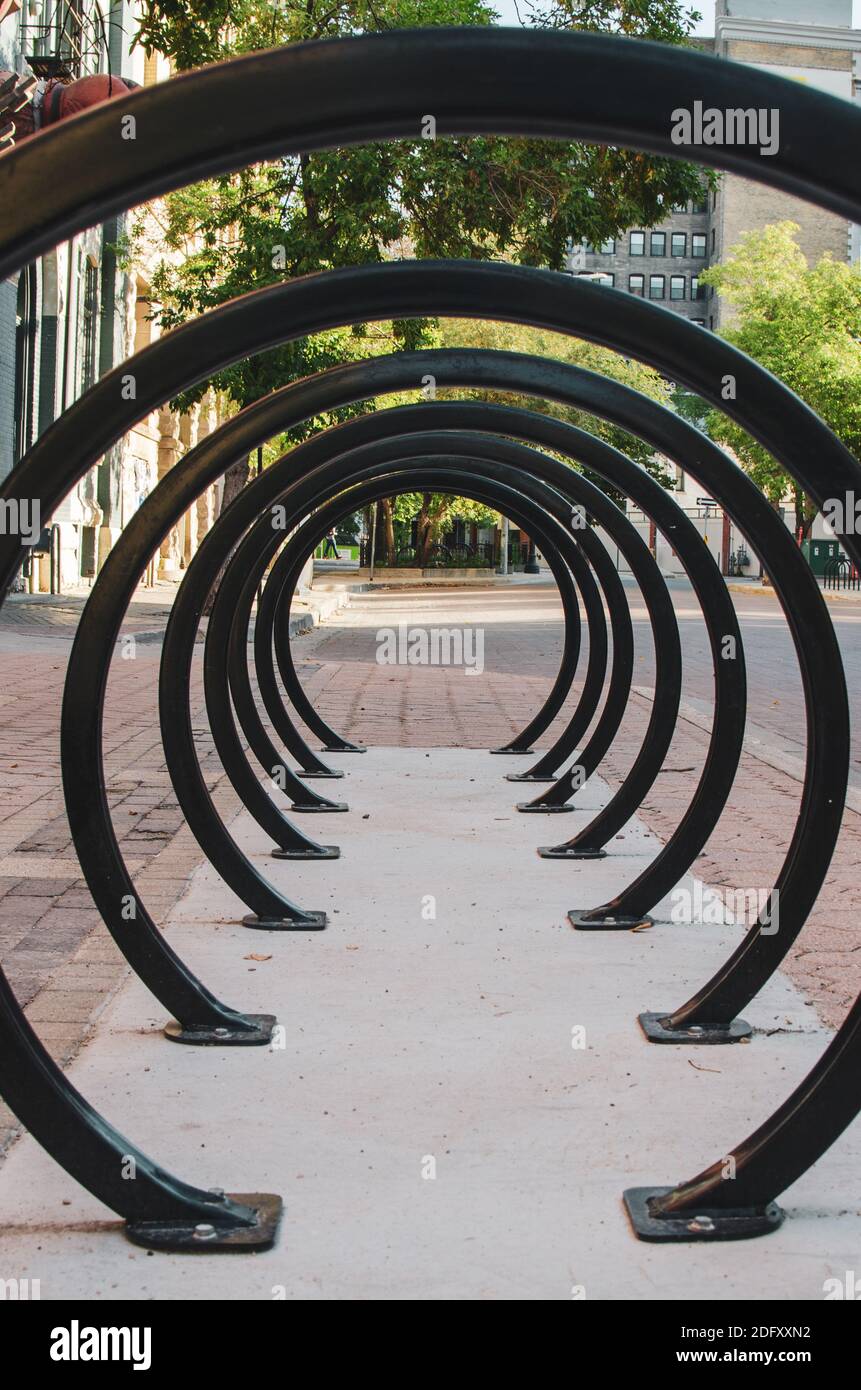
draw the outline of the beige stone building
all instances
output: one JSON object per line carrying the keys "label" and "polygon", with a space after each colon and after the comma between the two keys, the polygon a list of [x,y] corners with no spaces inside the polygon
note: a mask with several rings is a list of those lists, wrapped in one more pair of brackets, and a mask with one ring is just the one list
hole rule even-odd
{"label": "beige stone building", "polygon": [[[852,0],[716,0],[714,49],[718,56],[757,67],[848,100],[855,100],[861,59],[861,31],[852,28]],[[719,191],[712,198],[709,234],[709,262],[720,261],[743,233],[788,219],[800,225],[799,243],[811,264],[828,251],[836,260],[858,259],[858,230],[841,218],[803,200],[731,174],[723,174]],[[717,328],[727,321],[727,308],[715,294],[708,303],[708,327]]]}

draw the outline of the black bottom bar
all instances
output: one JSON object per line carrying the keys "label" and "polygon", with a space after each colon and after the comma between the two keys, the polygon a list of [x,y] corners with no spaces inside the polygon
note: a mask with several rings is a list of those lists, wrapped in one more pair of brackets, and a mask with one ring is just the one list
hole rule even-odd
{"label": "black bottom bar", "polygon": [[705,1210],[700,1213],[686,1213],[669,1216],[653,1215],[650,1205],[653,1199],[659,1198],[673,1191],[671,1187],[627,1189],[623,1195],[626,1210],[634,1232],[639,1239],[650,1242],[683,1242],[745,1239],[770,1233],[783,1224],[784,1212],[774,1201],[764,1207],[733,1210]]}
{"label": "black bottom bar", "polygon": [[537,852],[540,857],[552,859],[587,860],[599,859],[607,857],[607,852],[602,849],[584,849],[563,845],[558,846],[542,846],[538,848]]}
{"label": "black bottom bar", "polygon": [[229,1028],[225,1026],[198,1028],[188,1028],[175,1021],[168,1022],[163,1031],[165,1036],[172,1041],[184,1044],[210,1046],[246,1046],[265,1045],[269,1043],[278,1019],[272,1014],[250,1014],[245,1016],[247,1022],[253,1026],[246,1028]]}
{"label": "black bottom bar", "polygon": [[322,912],[308,912],[300,919],[272,918],[263,918],[253,914],[247,915],[241,919],[242,925],[249,928],[268,931],[288,931],[323,930],[327,925],[328,921],[327,914]]}
{"label": "black bottom bar", "polygon": [[292,850],[277,848],[270,852],[270,857],[280,860],[331,860],[340,858],[340,847],[331,845],[325,845],[303,850]]}
{"label": "black bottom bar", "polygon": [[572,909],[567,915],[571,924],[576,930],[589,931],[629,931],[641,926],[650,926],[654,925],[652,918],[646,914],[638,915],[621,915],[617,916],[607,915],[601,918],[593,919],[589,913],[595,910]]}
{"label": "black bottom bar", "polygon": [[283,1201],[277,1194],[228,1194],[228,1200],[252,1208],[258,1218],[254,1225],[219,1229],[217,1224],[199,1223],[195,1225],[153,1221],[128,1222],[125,1229],[127,1237],[136,1244],[155,1250],[201,1253],[217,1250],[243,1252],[251,1250],[264,1251],[272,1248],[276,1240],[283,1211]]}
{"label": "black bottom bar", "polygon": [[638,1020],[646,1038],[652,1043],[672,1044],[719,1045],[739,1042],[749,1039],[752,1035],[751,1025],[741,1018],[734,1019],[728,1024],[707,1024],[668,1029],[665,1025],[671,1015],[657,1012],[647,1012],[639,1015]]}

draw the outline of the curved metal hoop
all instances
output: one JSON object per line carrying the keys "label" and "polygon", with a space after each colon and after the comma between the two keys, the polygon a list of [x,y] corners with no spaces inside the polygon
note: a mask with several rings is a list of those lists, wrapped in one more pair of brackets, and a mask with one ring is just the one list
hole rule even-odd
{"label": "curved metal hoop", "polygon": [[[841,155],[847,139],[857,146],[861,112],[815,92],[792,89],[776,77],[659,46],[615,44],[593,36],[474,34],[463,31],[392,35],[264,55],[181,79],[173,92],[153,88],[132,101],[148,138],[116,159],[118,112],[101,109],[0,160],[0,198],[14,211],[0,244],[0,275],[5,277],[64,235],[136,199],[154,196],[184,180],[269,154],[412,133],[410,110],[434,109],[441,133],[481,131],[599,139],[670,154],[669,123],[651,92],[672,89],[675,101],[714,100],[716,105],[782,106],[784,139],[778,157],[764,165],[745,146],[685,150],[688,155],[759,177],[859,221],[859,170]],[[696,367],[686,354],[693,344],[680,322],[671,329],[645,304],[619,306],[614,292],[599,291],[605,326],[598,330],[591,285],[574,298],[557,285],[567,331],[576,331],[579,308],[591,319],[591,336],[644,358],[714,402],[722,366],[737,367],[742,406],[732,413],[786,465],[820,507],[826,496],[860,490],[861,469],[813,414],[745,360],[711,339],[699,342]],[[861,1054],[861,1004],[856,1004],[825,1056],[787,1104],[737,1152],[737,1182],[720,1185],[711,1170],[651,1210],[650,1220],[669,1222],[670,1211],[760,1203],[765,1191],[775,1195],[822,1153],[858,1110],[851,1083]],[[819,799],[825,848],[808,854],[808,872],[792,917],[803,922],[830,859],[846,788],[845,687],[834,696],[837,725],[810,728],[804,809],[791,854],[810,844],[806,818]],[[72,453],[40,478],[38,445],[3,489],[7,498],[61,496],[88,465],[75,450],[74,424],[84,421],[96,395],[91,392],[61,423],[73,426]],[[87,1125],[61,1072],[49,1074],[56,1103],[55,1123],[68,1122],[72,1138]],[[42,1084],[47,1056],[30,1036],[13,1051],[27,1080]],[[68,152],[79,138],[89,143],[86,177],[72,189],[64,177]],[[810,644],[833,660],[822,614],[807,592]],[[3,987],[0,1033],[12,1045],[20,1042],[19,1011]],[[50,1152],[57,1152],[55,1124],[43,1121],[33,1103],[25,1106]],[[285,135],[279,94],[287,89],[303,118]],[[0,561],[7,583],[20,558],[18,544],[4,537]],[[241,78],[254,95],[237,119],[236,104],[222,99]],[[398,316],[420,313],[404,278]],[[46,464],[63,432],[56,427],[44,437]],[[843,535],[844,546],[857,564],[861,559],[858,537]],[[570,83],[578,81],[578,119],[567,110]],[[606,111],[607,79],[623,97]],[[231,131],[226,131],[212,112],[230,111]],[[103,429],[128,422],[115,408]],[[754,931],[749,953],[755,962],[762,934]],[[180,329],[173,348],[181,353],[189,340]],[[469,311],[470,293],[454,313]],[[521,279],[536,290],[535,272]],[[532,65],[535,82],[521,80]]]}

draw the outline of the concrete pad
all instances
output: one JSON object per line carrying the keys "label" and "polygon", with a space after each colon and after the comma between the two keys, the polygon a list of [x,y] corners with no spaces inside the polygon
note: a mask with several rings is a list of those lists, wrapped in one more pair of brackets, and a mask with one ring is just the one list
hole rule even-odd
{"label": "concrete pad", "polygon": [[[331,912],[325,933],[270,934],[238,925],[244,909],[205,865],[171,918],[170,943],[220,996],[238,1008],[275,1012],[286,1029],[285,1047],[217,1050],[174,1047],[159,1034],[165,1017],[136,980],[125,986],[70,1069],[75,1084],[126,1134],[175,1173],[204,1187],[280,1192],[288,1208],[277,1248],[257,1257],[150,1254],[127,1243],[115,1218],[56,1167],[28,1137],[16,1145],[0,1174],[0,1274],[40,1280],[42,1298],[515,1300],[622,1299],[823,1299],[823,1280],[856,1267],[861,1227],[858,1179],[861,1133],[857,1125],[782,1199],[788,1218],[779,1232],[750,1242],[656,1247],[635,1241],[620,1202],[625,1186],[674,1183],[723,1155],[776,1107],[820,1055],[829,1037],[793,986],[779,977],[744,1014],[758,1031],[749,1045],[700,1049],[649,1046],[636,1025],[638,1011],[676,1006],[730,953],[739,927],[662,924],[637,933],[576,934],[564,920],[567,908],[597,906],[640,870],[659,843],[639,826],[629,826],[606,860],[579,864],[539,860],[533,848],[571,836],[607,792],[596,781],[572,815],[544,818],[514,813],[516,789],[501,778],[516,763],[473,750],[376,749],[340,758],[351,814],[301,822],[343,849],[340,861],[305,864],[272,861],[258,828],[241,816],[233,831],[273,881],[302,905]],[[573,1047],[574,1029],[585,1029],[585,1048]]]}

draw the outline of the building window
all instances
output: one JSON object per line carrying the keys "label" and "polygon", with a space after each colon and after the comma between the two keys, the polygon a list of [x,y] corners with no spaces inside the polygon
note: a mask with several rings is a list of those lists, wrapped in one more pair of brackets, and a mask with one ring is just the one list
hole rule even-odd
{"label": "building window", "polygon": [[701,234],[693,233],[691,239],[692,246],[691,253],[694,258],[705,258],[706,254],[706,238],[705,234]]}
{"label": "building window", "polygon": [[611,255],[615,254],[616,248],[616,243],[614,238],[609,238],[600,244],[600,254]]}
{"label": "building window", "polygon": [[707,286],[700,284],[698,275],[691,276],[691,300],[703,300],[707,298]]}
{"label": "building window", "polygon": [[701,193],[700,197],[693,202],[692,210],[695,215],[701,215],[707,213],[708,209],[708,190],[704,188]]}
{"label": "building window", "polygon": [[712,196],[712,210],[714,211],[717,206],[718,194],[717,190],[714,190]]}
{"label": "building window", "polygon": [[614,287],[615,281],[615,274],[610,272],[601,271],[599,274],[600,278],[598,283],[610,287]]}
{"label": "building window", "polygon": [[715,246],[716,232],[715,228],[711,228],[711,249],[713,256],[715,251]]}
{"label": "building window", "polygon": [[661,257],[666,255],[666,233],[662,231],[652,231],[650,234],[650,255],[656,257]]}
{"label": "building window", "polygon": [[673,232],[671,235],[671,255],[674,257],[685,257],[687,252],[687,235],[683,232]]}
{"label": "building window", "polygon": [[673,275],[670,279],[670,300],[683,300],[685,297],[685,277],[682,275]]}
{"label": "building window", "polygon": [[653,300],[664,299],[665,295],[665,279],[664,275],[654,274],[649,276],[649,298]]}
{"label": "building window", "polygon": [[632,231],[630,234],[630,256],[643,256],[645,253],[645,233],[642,231]]}
{"label": "building window", "polygon": [[686,214],[688,210],[688,206],[687,202],[680,202],[682,203],[673,204],[671,210],[673,213],[682,214]]}
{"label": "building window", "polygon": [[641,274],[631,274],[629,277],[629,293],[642,297],[644,294],[644,276]]}

